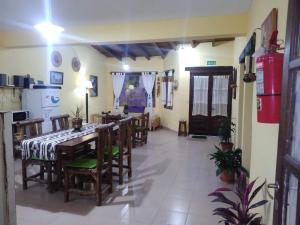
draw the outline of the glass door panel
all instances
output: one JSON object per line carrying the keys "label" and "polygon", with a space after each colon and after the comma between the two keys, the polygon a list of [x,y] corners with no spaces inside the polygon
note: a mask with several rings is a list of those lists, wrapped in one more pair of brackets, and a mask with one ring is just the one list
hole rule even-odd
{"label": "glass door panel", "polygon": [[286,217],[286,223],[283,224],[290,225],[296,225],[297,213],[297,207],[298,183],[298,179],[292,174],[291,174],[287,176],[285,182],[285,190],[287,191],[286,196],[286,205],[285,203],[286,209],[286,214],[285,219]]}
{"label": "glass door panel", "polygon": [[296,74],[294,93],[295,102],[294,107],[293,126],[293,130],[291,148],[291,156],[295,159],[300,162],[300,72],[299,70]]}

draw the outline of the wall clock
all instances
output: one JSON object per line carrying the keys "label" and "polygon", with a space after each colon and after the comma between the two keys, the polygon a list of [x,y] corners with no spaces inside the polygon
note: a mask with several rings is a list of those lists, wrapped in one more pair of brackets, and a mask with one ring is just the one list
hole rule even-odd
{"label": "wall clock", "polygon": [[62,62],[62,57],[60,53],[61,52],[55,51],[53,51],[51,55],[51,60],[52,64],[54,67],[58,67],[61,66]]}
{"label": "wall clock", "polygon": [[72,62],[72,67],[74,72],[79,72],[81,65],[80,61],[78,57],[73,57]]}

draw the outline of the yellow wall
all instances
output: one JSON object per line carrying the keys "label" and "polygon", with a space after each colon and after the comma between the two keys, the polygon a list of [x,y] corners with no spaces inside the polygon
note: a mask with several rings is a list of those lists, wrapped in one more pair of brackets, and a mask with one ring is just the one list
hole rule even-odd
{"label": "yellow wall", "polygon": [[[256,84],[254,81],[253,86],[253,91],[251,91],[251,85],[247,84],[244,85],[244,96],[242,100],[239,104],[239,107],[243,107],[244,111],[248,111],[248,115],[243,115],[243,126],[252,128],[249,130],[243,128],[244,132],[242,136],[242,145],[251,146],[251,153],[247,151],[246,155],[252,160],[243,158],[246,163],[250,163],[250,179],[254,179],[260,177],[260,181],[267,180],[267,183],[274,183],[275,179],[275,175],[277,151],[278,134],[279,128],[278,124],[273,125],[257,123],[256,96]],[[278,31],[279,29],[279,39],[285,39],[288,0],[253,0],[249,13],[249,22],[248,39],[254,30],[259,27],[270,12],[272,8],[278,8],[279,12]],[[272,225],[273,209],[273,201],[269,199],[271,203],[261,210],[266,224]],[[260,44],[260,30],[257,33],[257,49]],[[246,41],[236,40],[240,42],[236,45],[245,45]],[[262,195],[266,198],[267,195],[265,191]],[[252,109],[248,108],[252,101]],[[244,134],[250,130],[252,134]],[[239,57],[236,52],[235,58]],[[249,110],[253,111],[250,114]],[[246,139],[247,135],[249,139]]]}
{"label": "yellow wall", "polygon": [[[114,58],[109,58],[106,60],[107,82],[107,87],[112,91],[108,91],[106,95],[107,109],[108,110],[112,110],[113,108],[113,87],[111,75],[110,73],[113,72],[131,72],[152,71],[157,71],[159,75],[163,69],[163,59],[160,57],[152,57],[151,60],[146,60],[148,59],[141,57],[139,57],[134,61],[128,58],[123,59],[123,62],[127,62],[125,63],[129,65],[130,68],[129,71],[124,71],[122,62],[119,61]],[[156,105],[155,110],[154,110],[156,114],[160,115],[160,104],[159,97],[156,96]],[[118,110],[122,111],[122,107]]]}
{"label": "yellow wall", "polygon": [[[246,27],[247,18],[247,14],[241,14],[239,15],[218,16],[204,17],[197,17],[180,19],[149,21],[115,24],[92,25],[77,27],[66,27],[61,40],[61,44],[93,43],[134,42],[139,42],[165,40],[175,39],[178,40],[183,40],[196,38],[224,37],[245,35],[247,32],[247,25]],[[30,46],[43,45],[46,43],[43,39],[34,29],[29,27],[27,30],[11,30],[1,33],[3,45],[7,47],[19,46]]]}
{"label": "yellow wall", "polygon": [[[49,71],[53,70],[64,72],[64,82],[61,93],[62,100],[61,109],[63,113],[71,113],[71,111],[75,111],[77,105],[82,106],[85,104],[84,91],[81,87],[83,83],[82,81],[88,79],[90,75],[98,75],[98,97],[89,98],[89,112],[94,113],[99,112],[105,109],[106,101],[106,77],[105,60],[107,59],[91,47],[82,45],[83,46],[72,46],[48,48],[44,47],[30,48],[24,48],[4,49],[0,50],[0,64],[1,72],[11,75],[22,75],[29,74],[37,80],[43,80],[45,84],[49,83]],[[5,110],[20,109],[20,102],[18,98],[19,93],[17,90],[14,96],[13,90],[8,90],[0,89],[0,91],[5,92],[9,99],[2,98],[0,101],[1,110]],[[53,50],[58,50],[62,56],[62,65],[58,68],[54,68],[50,62],[49,56]],[[81,64],[81,68],[80,72],[73,72],[71,65],[71,61],[74,56],[79,57]]]}
{"label": "yellow wall", "polygon": [[213,48],[211,43],[204,43],[199,45],[195,48],[193,48],[189,45],[184,45],[184,49],[180,48],[176,51],[171,51],[165,59],[164,62],[164,69],[175,69],[175,77],[178,81],[178,90],[174,91],[173,106],[173,110],[161,108],[161,117],[163,126],[173,130],[178,130],[178,121],[183,119],[188,121],[189,107],[189,85],[190,79],[189,72],[185,71],[186,66],[187,67],[206,66],[207,60],[217,60],[217,66],[233,66],[233,42],[226,42],[228,43],[223,43]]}

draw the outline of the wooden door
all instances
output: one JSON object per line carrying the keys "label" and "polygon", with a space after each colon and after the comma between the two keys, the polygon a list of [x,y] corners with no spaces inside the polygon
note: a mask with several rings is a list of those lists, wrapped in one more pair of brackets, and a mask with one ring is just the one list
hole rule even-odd
{"label": "wooden door", "polygon": [[[207,135],[216,136],[218,133],[218,127],[224,116],[218,115],[213,115],[213,110],[214,110],[212,102],[213,98],[214,76],[229,76],[228,89],[227,112],[227,116],[231,118],[232,104],[232,89],[229,87],[232,83],[233,67],[192,67],[190,68],[186,68],[187,71],[190,71],[190,88],[189,111],[189,134]],[[208,78],[208,83],[207,104],[207,115],[193,115],[194,90],[194,79],[198,76],[203,76]]]}
{"label": "wooden door", "polygon": [[287,29],[285,49],[285,54],[283,74],[282,101],[281,119],[279,133],[278,152],[276,174],[276,183],[267,187],[276,189],[274,207],[274,225],[300,225],[300,140],[300,12],[300,0],[290,0],[289,4]]}

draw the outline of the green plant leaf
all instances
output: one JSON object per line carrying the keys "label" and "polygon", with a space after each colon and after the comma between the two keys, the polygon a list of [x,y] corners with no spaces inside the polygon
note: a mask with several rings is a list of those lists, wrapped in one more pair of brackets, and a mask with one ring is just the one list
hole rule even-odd
{"label": "green plant leaf", "polygon": [[249,199],[249,205],[255,197],[261,189],[262,189],[266,182],[263,182],[262,184],[253,191]]}
{"label": "green plant leaf", "polygon": [[249,207],[249,210],[255,208],[259,207],[267,203],[269,201],[265,200],[261,200],[263,201],[260,201],[254,204]]}

